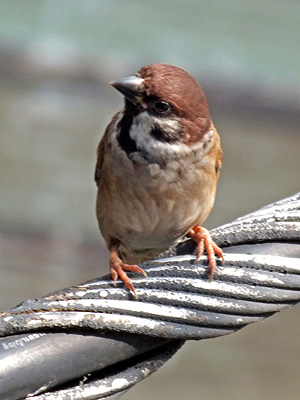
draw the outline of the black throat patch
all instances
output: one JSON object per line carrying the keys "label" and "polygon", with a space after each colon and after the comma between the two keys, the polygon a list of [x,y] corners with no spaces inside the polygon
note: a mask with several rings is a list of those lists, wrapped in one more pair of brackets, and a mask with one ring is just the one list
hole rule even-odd
{"label": "black throat patch", "polygon": [[127,99],[125,102],[125,111],[123,116],[121,120],[119,121],[118,126],[119,132],[117,136],[117,140],[122,150],[128,154],[139,151],[135,141],[130,137],[129,133],[133,120],[133,118],[139,114],[139,110],[130,102]]}

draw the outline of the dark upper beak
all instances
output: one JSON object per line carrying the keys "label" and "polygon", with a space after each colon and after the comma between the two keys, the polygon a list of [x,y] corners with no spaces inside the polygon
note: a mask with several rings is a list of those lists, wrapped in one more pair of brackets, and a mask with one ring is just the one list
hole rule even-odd
{"label": "dark upper beak", "polygon": [[135,76],[130,76],[125,78],[123,78],[109,83],[113,86],[113,87],[119,91],[127,99],[131,102],[136,105],[141,103],[142,99],[143,84],[144,80],[142,78]]}

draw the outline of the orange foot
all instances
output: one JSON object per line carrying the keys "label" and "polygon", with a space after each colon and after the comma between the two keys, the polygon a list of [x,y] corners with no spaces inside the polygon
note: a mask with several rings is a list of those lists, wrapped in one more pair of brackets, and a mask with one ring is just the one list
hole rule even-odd
{"label": "orange foot", "polygon": [[217,268],[216,255],[221,259],[222,264],[224,264],[224,258],[222,249],[217,246],[212,239],[210,234],[208,230],[199,226],[197,226],[190,230],[187,235],[193,239],[197,244],[197,256],[196,260],[199,261],[199,260],[205,249],[206,249],[207,254],[209,262],[209,282],[212,282],[213,275]]}
{"label": "orange foot", "polygon": [[137,295],[133,285],[130,279],[125,271],[132,271],[140,273],[147,277],[146,272],[137,265],[130,265],[123,262],[119,256],[117,246],[113,246],[110,250],[110,258],[109,263],[110,267],[110,271],[113,281],[115,287],[118,277],[123,281],[125,285],[133,294],[136,299]]}

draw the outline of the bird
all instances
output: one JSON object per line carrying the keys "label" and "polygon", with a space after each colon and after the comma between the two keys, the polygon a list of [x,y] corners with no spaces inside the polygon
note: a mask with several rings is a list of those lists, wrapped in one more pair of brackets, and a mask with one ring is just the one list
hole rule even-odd
{"label": "bird", "polygon": [[217,183],[222,165],[222,149],[219,135],[211,119],[207,101],[203,90],[194,78],[184,70],[176,66],[162,63],[155,63],[142,68],[135,75],[113,81],[109,84],[123,95],[125,101],[122,110],[116,113],[107,127],[97,149],[97,161],[95,171],[95,180],[98,188],[96,206],[96,213],[100,230],[110,254],[109,265],[114,286],[119,278],[136,298],[137,294],[127,272],[132,271],[146,275],[145,271],[136,264],[153,258],[179,242],[185,237],[189,237],[197,243],[196,258],[198,262],[205,249],[209,260],[209,280],[210,282],[217,267],[216,256],[224,263],[223,252],[212,239],[209,231],[202,226],[214,205]]}

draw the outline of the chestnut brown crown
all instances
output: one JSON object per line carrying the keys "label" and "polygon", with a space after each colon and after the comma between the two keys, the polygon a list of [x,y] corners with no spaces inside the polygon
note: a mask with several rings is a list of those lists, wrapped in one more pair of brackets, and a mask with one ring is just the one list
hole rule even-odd
{"label": "chestnut brown crown", "polygon": [[198,141],[207,131],[210,128],[211,122],[209,110],[206,98],[202,89],[195,79],[189,74],[181,68],[172,65],[160,63],[156,63],[142,68],[137,74],[140,78],[144,79],[144,92],[147,97],[152,97],[163,100],[171,104],[174,113],[181,118],[181,122],[185,132],[185,137],[184,141],[191,143]]}

